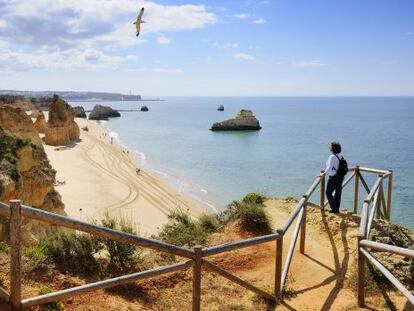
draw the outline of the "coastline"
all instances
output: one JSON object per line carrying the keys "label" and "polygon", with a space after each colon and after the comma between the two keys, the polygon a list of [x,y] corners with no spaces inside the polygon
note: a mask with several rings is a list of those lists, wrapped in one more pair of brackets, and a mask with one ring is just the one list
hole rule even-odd
{"label": "coastline", "polygon": [[[175,209],[181,208],[187,211],[194,217],[209,212],[196,199],[175,190],[162,179],[145,168],[141,168],[135,153],[118,144],[115,139],[112,145],[105,128],[97,122],[84,119],[76,118],[75,120],[81,128],[88,125],[88,131],[81,130],[81,141],[66,147],[57,147],[44,145],[46,153],[53,168],[57,171],[56,180],[62,184],[56,184],[56,189],[62,196],[62,200],[65,205],[65,212],[71,217],[83,220],[99,220],[107,213],[111,216],[125,219],[133,223],[140,235],[148,236],[152,234],[157,234],[161,228],[168,220],[168,214]],[[139,174],[135,171],[140,168]]]}

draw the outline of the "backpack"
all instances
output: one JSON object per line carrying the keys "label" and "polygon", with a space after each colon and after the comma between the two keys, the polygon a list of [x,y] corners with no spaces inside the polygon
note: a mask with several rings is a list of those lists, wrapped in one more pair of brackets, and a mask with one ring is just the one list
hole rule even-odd
{"label": "backpack", "polygon": [[335,155],[338,159],[339,160],[339,164],[338,168],[337,173],[336,175],[344,177],[348,172],[348,165],[346,160],[345,160],[343,156],[341,160],[337,155]]}

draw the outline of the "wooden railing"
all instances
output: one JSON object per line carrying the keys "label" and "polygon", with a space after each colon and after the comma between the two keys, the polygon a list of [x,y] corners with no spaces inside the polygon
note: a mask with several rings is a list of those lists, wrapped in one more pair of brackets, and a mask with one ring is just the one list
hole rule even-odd
{"label": "wooden railing", "polygon": [[[10,219],[10,235],[11,239],[10,252],[10,293],[0,287],[0,299],[9,303],[13,311],[58,300],[62,300],[99,289],[104,289],[169,273],[193,267],[192,311],[199,311],[201,302],[201,288],[202,268],[219,275],[269,300],[274,301],[281,299],[283,287],[286,283],[296,244],[300,234],[300,253],[304,254],[305,250],[307,206],[317,206],[323,210],[328,203],[325,200],[325,174],[321,172],[300,200],[282,227],[271,234],[205,248],[198,246],[190,249],[102,227],[23,205],[17,200],[12,200],[9,205],[0,203],[0,215]],[[22,217],[28,218],[88,233],[96,236],[151,249],[187,258],[186,261],[140,272],[100,281],[31,298],[22,299],[21,288],[21,231]],[[272,241],[276,242],[274,289],[273,293],[269,293],[221,268],[215,264],[206,260],[207,257]],[[391,205],[392,179],[392,172],[359,167],[350,169],[350,175],[343,183],[343,188],[355,177],[354,200],[354,212],[357,213],[359,180],[370,194],[367,199],[374,199],[376,203],[385,201],[382,182],[388,177],[388,187],[386,203],[380,213],[389,220]],[[295,220],[296,222],[283,270],[282,267],[285,235]],[[370,201],[364,200],[363,217],[364,229],[371,226],[373,218],[377,212],[371,212],[368,222],[368,206]],[[361,172],[380,174],[381,177],[370,190]],[[319,186],[320,188],[319,205],[309,201],[312,195]],[[368,231],[364,231],[364,239],[360,239],[361,254],[365,250],[361,247],[374,247],[365,240]],[[407,250],[396,250],[392,248],[395,253],[406,254]],[[413,255],[408,251],[409,256]]]}
{"label": "wooden railing", "polygon": [[[380,172],[373,187],[369,189],[365,182],[361,179],[368,194],[363,203],[358,238],[358,305],[362,308],[365,304],[365,262],[367,260],[381,272],[407,299],[414,307],[414,295],[387,269],[384,266],[374,255],[372,250],[376,251],[389,253],[403,256],[407,258],[414,259],[414,250],[407,249],[373,241],[370,240],[371,236],[371,229],[375,218],[389,219],[390,215],[390,211],[392,184],[392,171],[387,172]],[[387,199],[385,199],[384,192],[384,180],[388,179],[388,184]]]}

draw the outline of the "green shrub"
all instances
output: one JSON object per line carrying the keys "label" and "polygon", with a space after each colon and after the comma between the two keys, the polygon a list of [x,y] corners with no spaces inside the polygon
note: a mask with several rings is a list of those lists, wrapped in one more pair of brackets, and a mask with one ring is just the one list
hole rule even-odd
{"label": "green shrub", "polygon": [[5,286],[5,284],[6,278],[4,274],[0,274],[0,287],[4,288]]}
{"label": "green shrub", "polygon": [[97,254],[102,251],[102,247],[97,239],[86,234],[60,232],[41,241],[41,243],[44,247],[46,256],[52,260],[60,270],[84,273],[96,273],[100,270],[100,266],[95,256]]}
{"label": "green shrub", "polygon": [[35,269],[37,269],[45,265],[48,261],[48,257],[45,250],[45,246],[43,244],[39,243],[38,243],[26,249],[25,254],[25,255],[29,260],[30,265]]}
{"label": "green shrub", "polygon": [[242,200],[243,203],[254,204],[261,205],[266,201],[267,197],[259,193],[249,193],[245,195]]}
{"label": "green shrub", "polygon": [[193,220],[188,214],[180,210],[174,211],[168,216],[169,220],[157,237],[164,241],[178,246],[183,246],[185,245],[190,247],[198,244],[201,245],[208,243],[208,234],[197,221]]}
{"label": "green shrub", "polygon": [[[44,305],[46,309],[46,310],[50,310],[63,311],[64,309],[64,305],[60,302],[53,301],[45,304]],[[38,290],[38,294],[41,295],[45,295],[53,292],[50,288],[46,287],[43,287]]]}
{"label": "green shrub", "polygon": [[203,230],[204,231],[208,233],[211,233],[219,231],[221,228],[221,224],[217,216],[215,215],[207,214],[203,214],[199,217],[198,222],[200,226]]}
{"label": "green shrub", "polygon": [[10,246],[5,242],[0,242],[0,252],[7,253],[9,253]]}
{"label": "green shrub", "polygon": [[[125,270],[129,266],[134,266],[139,260],[139,255],[140,249],[133,245],[119,242],[108,239],[101,239],[101,241],[105,247],[108,253],[108,257],[110,258],[110,263]],[[132,225],[132,224],[122,219],[119,220],[111,217],[107,214],[106,214],[104,219],[101,220],[101,222],[104,227],[136,235],[136,233]]]}
{"label": "green shrub", "polygon": [[264,210],[263,206],[253,203],[249,202],[242,202],[234,201],[229,204],[219,217],[225,223],[232,221],[238,220],[243,229],[259,234],[264,234],[269,233],[272,231],[270,219]]}

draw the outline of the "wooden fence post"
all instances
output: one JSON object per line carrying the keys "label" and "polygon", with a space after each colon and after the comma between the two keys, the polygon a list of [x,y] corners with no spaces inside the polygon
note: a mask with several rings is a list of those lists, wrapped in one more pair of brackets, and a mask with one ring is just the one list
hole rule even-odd
{"label": "wooden fence post", "polygon": [[393,185],[392,186],[393,180],[393,171],[391,170],[388,171],[391,173],[388,177],[388,181],[387,198],[386,214],[385,216],[387,220],[390,220],[391,210],[392,189]]}
{"label": "wooden fence post", "polygon": [[358,245],[357,243],[358,251],[358,306],[362,308],[365,304],[365,258],[363,254],[360,250],[361,244],[360,246],[360,241],[364,239],[366,237],[362,236],[358,236]]}
{"label": "wooden fence post", "polygon": [[10,225],[10,237],[11,245],[10,254],[11,258],[10,267],[10,301],[13,311],[21,310],[21,225],[22,221],[21,216],[21,200],[11,200],[9,205],[11,210]]}
{"label": "wooden fence post", "polygon": [[323,175],[324,171],[321,171],[321,178],[320,185],[321,183],[320,192],[320,204],[322,211],[324,211],[325,199],[325,176]]}
{"label": "wooden fence post", "polygon": [[281,296],[282,291],[281,284],[282,268],[283,252],[283,243],[284,233],[282,229],[277,229],[277,233],[281,236],[276,240],[276,250],[275,271],[275,285],[274,292],[276,299],[280,298]]}
{"label": "wooden fence post", "polygon": [[307,208],[307,199],[309,199],[305,196],[303,196],[306,200],[304,203],[303,210],[303,216],[301,222],[301,228],[300,247],[300,252],[301,254],[305,254],[305,248],[306,230],[306,224]]}
{"label": "wooden fence post", "polygon": [[201,281],[202,259],[202,247],[200,246],[196,246],[194,247],[195,257],[195,264],[193,268],[193,290],[192,311],[200,311],[201,299]]}
{"label": "wooden fence post", "polygon": [[357,214],[358,210],[359,190],[359,174],[360,176],[359,166],[356,166],[355,170],[355,174],[354,195],[354,202],[353,213],[356,214]]}

